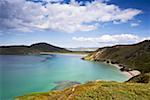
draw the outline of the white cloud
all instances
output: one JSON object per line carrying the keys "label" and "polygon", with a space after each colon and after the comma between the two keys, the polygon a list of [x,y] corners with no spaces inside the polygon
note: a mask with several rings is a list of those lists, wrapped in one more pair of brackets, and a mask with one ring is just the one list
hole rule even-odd
{"label": "white cloud", "polygon": [[62,2],[64,0],[44,0],[42,1],[51,2]]}
{"label": "white cloud", "polygon": [[140,37],[136,35],[130,34],[117,34],[113,35],[103,35],[99,37],[73,37],[72,39],[79,42],[87,42],[91,43],[89,42],[104,43],[108,44],[111,43],[109,44],[124,43],[132,43],[142,41],[148,39],[150,39],[150,37]]}
{"label": "white cloud", "polygon": [[131,27],[134,27],[139,26],[139,23],[131,23]]}
{"label": "white cloud", "polygon": [[0,30],[12,30],[29,31],[34,30],[35,27],[36,29],[36,25],[41,23],[42,21],[43,23],[43,19],[41,19],[45,16],[43,16],[45,13],[45,8],[39,4],[34,3],[32,2],[28,2],[24,0],[1,0],[0,3],[0,23],[1,21],[0,26]]}
{"label": "white cloud", "polygon": [[[98,26],[94,24],[96,23],[119,22],[126,22],[133,19],[135,16],[141,13],[141,10],[134,9],[130,8],[124,9],[119,8],[117,5],[108,5],[107,3],[103,2],[95,1],[91,3],[88,3],[84,6],[79,6],[81,5],[73,0],[70,4],[50,3],[48,3],[45,7],[39,4],[32,2],[28,2],[24,0],[1,0],[0,3],[0,26],[1,30],[6,30],[10,29],[27,31],[31,31],[37,29],[43,30],[47,30],[62,31],[72,33],[72,32],[83,31],[88,31],[95,30],[99,27]],[[46,0],[49,1],[54,1],[52,0]]]}

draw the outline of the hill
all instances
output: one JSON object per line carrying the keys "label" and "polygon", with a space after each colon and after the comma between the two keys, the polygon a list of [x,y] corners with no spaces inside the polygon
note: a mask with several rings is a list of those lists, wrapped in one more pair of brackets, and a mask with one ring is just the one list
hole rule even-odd
{"label": "hill", "polygon": [[123,69],[121,70],[130,70],[135,69],[141,71],[142,73],[149,72],[150,72],[150,40],[146,40],[144,41],[136,44],[130,45],[118,45],[110,47],[99,48],[99,49],[83,58],[83,59],[88,60],[100,61],[104,61],[109,63],[116,64],[120,65]]}
{"label": "hill", "polygon": [[42,52],[63,52],[61,53],[66,52],[72,52],[68,50],[66,50],[66,49],[55,46],[45,43],[35,43],[37,44],[33,44],[30,46],[19,45],[17,46],[0,46],[0,55],[23,55],[36,54],[40,54]]}
{"label": "hill", "polygon": [[68,50],[75,51],[90,51],[88,52],[92,51],[90,52],[97,50],[99,48],[93,47],[94,48],[90,47],[79,47],[77,48],[67,48]]}

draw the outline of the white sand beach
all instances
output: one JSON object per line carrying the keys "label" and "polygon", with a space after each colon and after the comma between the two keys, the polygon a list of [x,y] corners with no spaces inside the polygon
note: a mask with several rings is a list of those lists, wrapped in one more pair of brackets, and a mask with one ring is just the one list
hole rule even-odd
{"label": "white sand beach", "polygon": [[122,73],[126,75],[129,79],[140,74],[141,74],[141,72],[137,70],[133,70],[131,71],[122,71]]}
{"label": "white sand beach", "polygon": [[82,56],[83,57],[87,55],[87,54],[82,53],[84,54],[80,53],[63,53],[51,52],[42,52],[39,54],[54,54],[65,55],[72,56],[70,55],[77,56]]}
{"label": "white sand beach", "polygon": [[[129,79],[140,74],[141,74],[141,72],[137,70],[132,70],[130,71],[120,71],[125,75],[129,78]],[[113,66],[114,66],[120,70],[122,67],[121,67],[117,64],[107,63],[109,64]]]}

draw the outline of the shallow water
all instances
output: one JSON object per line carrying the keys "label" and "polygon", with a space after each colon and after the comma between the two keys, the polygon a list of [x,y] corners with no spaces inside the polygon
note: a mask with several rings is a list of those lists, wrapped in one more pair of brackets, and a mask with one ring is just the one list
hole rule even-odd
{"label": "shallow water", "polygon": [[110,65],[102,63],[88,61],[80,60],[81,56],[70,55],[66,55],[55,54],[51,55],[42,55],[22,56],[11,56],[7,55],[3,56],[1,54],[0,59],[0,84],[1,90],[0,92],[1,100],[10,100],[14,98],[16,96],[27,94],[33,92],[37,92],[48,91],[52,89],[57,86],[56,82],[65,81],[71,81],[80,82],[82,83],[91,80],[95,80],[99,79],[102,80],[123,81],[127,79],[127,77],[121,73],[118,69]]}

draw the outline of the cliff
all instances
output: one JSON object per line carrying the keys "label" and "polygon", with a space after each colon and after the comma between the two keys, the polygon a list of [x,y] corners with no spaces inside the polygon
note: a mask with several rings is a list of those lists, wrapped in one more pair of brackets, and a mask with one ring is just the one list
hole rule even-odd
{"label": "cliff", "polygon": [[82,59],[88,60],[99,61],[104,61],[109,63],[121,65],[119,66],[123,67],[123,70],[130,70],[135,69],[140,71],[144,73],[146,72],[150,72],[150,40],[146,40],[144,41],[136,44],[130,45],[118,45],[110,47],[99,48],[99,49],[92,53],[91,53]]}

